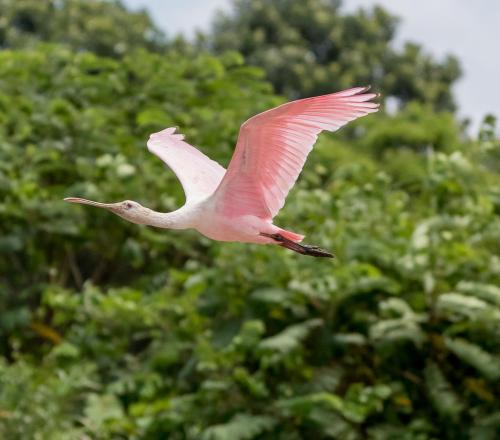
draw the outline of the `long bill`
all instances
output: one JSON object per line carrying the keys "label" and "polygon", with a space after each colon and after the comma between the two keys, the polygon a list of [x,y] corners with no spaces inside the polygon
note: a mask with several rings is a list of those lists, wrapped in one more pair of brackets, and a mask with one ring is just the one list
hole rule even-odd
{"label": "long bill", "polygon": [[102,203],[86,199],[74,197],[66,197],[68,198],[64,198],[64,201],[75,203],[84,204],[101,208],[110,209],[116,208],[118,204],[114,203]]}

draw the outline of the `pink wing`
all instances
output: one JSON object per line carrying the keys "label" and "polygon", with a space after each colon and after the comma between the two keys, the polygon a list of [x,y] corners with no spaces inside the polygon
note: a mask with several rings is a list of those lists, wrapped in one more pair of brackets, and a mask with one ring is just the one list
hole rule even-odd
{"label": "pink wing", "polygon": [[241,127],[236,148],[224,178],[213,196],[218,210],[228,216],[252,215],[265,219],[272,219],[283,206],[288,192],[293,186],[321,130],[334,131],[353,120],[378,110],[378,104],[369,101],[378,95],[373,93],[365,93],[369,88],[358,87],[336,93],[294,101],[256,115],[245,122]]}
{"label": "pink wing", "polygon": [[147,143],[148,150],[156,155],[172,169],[182,184],[186,197],[186,202],[196,201],[205,198],[213,193],[220,183],[226,171],[223,167],[216,162],[212,160],[195,148],[184,141],[184,135],[180,134],[174,134],[175,128],[172,127],[151,135]]}

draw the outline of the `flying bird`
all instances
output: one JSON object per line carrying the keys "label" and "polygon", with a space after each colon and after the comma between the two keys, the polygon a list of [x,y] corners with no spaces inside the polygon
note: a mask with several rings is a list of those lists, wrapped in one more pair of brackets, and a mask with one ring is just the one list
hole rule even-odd
{"label": "flying bird", "polygon": [[169,229],[195,229],[212,240],[267,244],[276,244],[302,254],[317,257],[334,257],[331,253],[316,246],[301,244],[304,236],[281,228],[273,224],[273,219],[284,205],[286,196],[295,183],[316,140],[322,130],[334,132],[349,122],[378,110],[378,104],[370,101],[379,95],[367,92],[370,87],[356,87],[336,93],[293,101],[255,115],[242,124],[234,153],[227,170],[194,147],[184,141],[184,136],[175,132],[177,128],[167,128],[150,136],[147,147],[173,170],[182,184],[186,198],[185,205],[173,212],[165,213],[157,212],[130,200],[114,203],[103,203],[69,196],[65,201],[103,208],[133,223]]}

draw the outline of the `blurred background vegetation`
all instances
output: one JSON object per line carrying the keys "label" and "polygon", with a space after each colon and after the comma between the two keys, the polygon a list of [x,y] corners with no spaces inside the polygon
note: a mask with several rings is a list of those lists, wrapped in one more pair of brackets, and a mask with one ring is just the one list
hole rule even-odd
{"label": "blurred background vegetation", "polygon": [[[211,30],[193,40],[165,38],[146,13],[128,11],[120,2],[99,0],[0,0],[0,437],[6,439],[348,439],[459,439],[492,440],[500,438],[500,141],[495,136],[495,117],[486,115],[478,136],[468,136],[456,114],[452,86],[460,75],[460,64],[453,56],[438,61],[415,42],[396,50],[392,44],[399,20],[380,7],[349,14],[341,12],[338,0],[238,0],[231,14],[219,15]],[[287,100],[369,83],[382,94],[383,110],[333,135],[323,134],[276,223],[307,235],[308,241],[334,250],[338,257],[334,262],[301,257],[279,248],[212,242],[193,232],[164,231],[133,225],[104,212],[64,204],[62,198],[71,194],[104,201],[133,199],[158,210],[171,211],[183,203],[183,192],[175,176],[144,148],[148,134],[174,124],[208,155],[227,164],[241,123],[249,116]]]}

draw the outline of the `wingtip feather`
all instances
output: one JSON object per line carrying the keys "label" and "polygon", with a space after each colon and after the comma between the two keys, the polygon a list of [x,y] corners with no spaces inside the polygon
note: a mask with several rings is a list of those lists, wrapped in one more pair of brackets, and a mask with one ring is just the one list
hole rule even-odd
{"label": "wingtip feather", "polygon": [[180,141],[184,140],[185,137],[184,134],[179,133],[175,133],[178,128],[179,127],[170,127],[160,131],[150,134],[150,135],[148,143],[151,142],[165,140],[169,141],[173,140]]}

